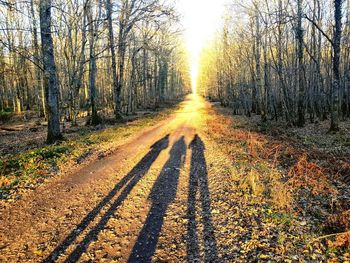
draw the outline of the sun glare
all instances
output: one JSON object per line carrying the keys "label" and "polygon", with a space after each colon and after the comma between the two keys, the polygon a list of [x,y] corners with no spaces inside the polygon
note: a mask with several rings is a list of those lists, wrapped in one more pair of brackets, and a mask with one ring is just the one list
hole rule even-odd
{"label": "sun glare", "polygon": [[179,10],[182,15],[182,23],[185,29],[185,39],[187,48],[190,55],[190,61],[189,61],[191,72],[192,90],[194,94],[198,90],[197,83],[197,79],[198,75],[200,54],[205,45],[214,35],[220,28],[224,7],[225,0],[179,0],[178,3]]}

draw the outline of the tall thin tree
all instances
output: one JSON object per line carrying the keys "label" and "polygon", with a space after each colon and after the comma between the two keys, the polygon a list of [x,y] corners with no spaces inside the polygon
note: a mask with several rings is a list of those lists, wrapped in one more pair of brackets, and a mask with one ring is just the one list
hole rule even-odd
{"label": "tall thin tree", "polygon": [[108,26],[109,46],[111,54],[111,58],[112,62],[111,64],[112,68],[113,94],[114,92],[114,110],[115,118],[118,120],[122,119],[121,110],[121,99],[120,95],[121,91],[119,89],[119,82],[117,72],[117,68],[116,55],[114,38],[113,23],[112,17],[113,13],[113,8],[111,0],[106,0],[106,9]]}
{"label": "tall thin tree", "polygon": [[297,44],[298,72],[297,76],[298,90],[298,119],[297,123],[299,127],[300,127],[304,126],[305,122],[305,94],[304,75],[303,77],[304,71],[304,31],[302,25],[302,6],[303,2],[302,0],[298,0],[297,3],[297,19],[296,36]]}
{"label": "tall thin tree", "polygon": [[334,0],[334,18],[335,26],[333,40],[333,77],[332,96],[331,119],[331,124],[330,131],[339,131],[339,101],[340,79],[340,69],[339,71],[341,45],[342,23],[342,6],[343,0]]}
{"label": "tall thin tree", "polygon": [[48,121],[47,140],[48,143],[53,143],[58,140],[62,140],[62,135],[60,129],[59,101],[59,94],[58,79],[56,69],[55,59],[54,54],[54,47],[51,30],[51,16],[52,0],[40,0],[40,27],[41,31],[42,51],[44,70],[44,77],[45,97],[47,117]]}

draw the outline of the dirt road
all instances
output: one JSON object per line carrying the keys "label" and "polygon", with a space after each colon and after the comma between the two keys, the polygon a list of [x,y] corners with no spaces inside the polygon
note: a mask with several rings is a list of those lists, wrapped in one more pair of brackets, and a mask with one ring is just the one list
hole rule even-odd
{"label": "dirt road", "polygon": [[[1,236],[0,261],[5,262],[35,262],[39,261],[54,262],[98,261],[135,262],[149,262],[154,257],[160,259],[184,259],[185,255],[180,253],[167,254],[167,249],[174,249],[179,244],[185,245],[189,240],[196,240],[198,236],[196,229],[196,197],[198,191],[202,209],[200,216],[203,221],[205,257],[212,262],[217,257],[216,244],[211,214],[208,180],[204,154],[205,148],[198,129],[209,105],[198,97],[191,96],[184,101],[179,111],[168,119],[134,136],[112,155],[89,164],[77,172],[63,176],[43,185],[20,201],[6,209],[1,215],[0,232]],[[195,242],[187,245],[192,260],[200,258],[199,246]],[[174,211],[173,206],[178,203],[180,211],[175,218],[169,216],[169,212]],[[171,228],[174,219],[180,224],[178,229]],[[157,247],[161,254],[156,256]],[[161,243],[161,237],[167,241]],[[190,234],[186,236],[186,228]],[[167,242],[171,247],[166,247]],[[171,234],[175,231],[176,235]]]}
{"label": "dirt road", "polygon": [[200,97],[190,95],[181,105],[180,109],[167,119],[130,137],[111,155],[100,160],[93,161],[77,171],[62,175],[44,184],[0,212],[0,262],[290,262],[324,262],[333,255],[326,252],[327,248],[321,240],[314,242],[315,238],[320,234],[316,219],[281,209],[293,203],[292,197],[282,184],[283,171],[276,168],[275,161],[257,154],[257,149],[263,148],[267,139],[242,128],[235,129],[234,125],[239,126],[231,117],[222,115]]}

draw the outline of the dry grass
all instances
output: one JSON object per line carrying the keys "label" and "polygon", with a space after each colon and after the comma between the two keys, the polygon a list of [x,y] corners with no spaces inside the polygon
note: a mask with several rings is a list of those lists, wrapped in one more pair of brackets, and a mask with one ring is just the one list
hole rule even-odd
{"label": "dry grass", "polygon": [[277,183],[272,186],[271,191],[271,203],[276,207],[286,211],[290,211],[292,210],[294,201],[292,193],[285,184],[281,183]]}
{"label": "dry grass", "polygon": [[284,174],[277,168],[278,164],[278,159],[283,149],[283,145],[275,145],[272,147],[266,147],[268,140],[264,137],[257,133],[248,131],[236,124],[232,118],[228,118],[213,111],[210,114],[211,118],[207,120],[206,131],[215,140],[218,145],[230,158],[235,168],[231,173],[232,180],[237,181],[239,188],[243,191],[250,194],[251,197],[260,200],[264,200],[270,203],[277,208],[287,211],[291,211],[293,207],[294,203],[293,197],[290,186],[283,180]]}
{"label": "dry grass", "polygon": [[247,175],[241,178],[239,186],[242,190],[249,191],[255,196],[261,196],[263,193],[265,189],[263,184],[261,183],[260,176],[257,171],[253,170],[251,170]]}
{"label": "dry grass", "polygon": [[[297,147],[290,142],[287,137],[280,140],[278,136],[275,138],[258,132],[252,131],[246,123],[237,121],[237,118],[231,118],[224,114],[218,113],[213,108],[205,128],[212,138],[219,144],[221,149],[228,155],[235,166],[238,167],[234,173],[234,180],[239,182],[239,184],[244,191],[248,191],[256,196],[260,196],[264,195],[274,206],[290,211],[293,207],[298,211],[297,204],[294,199],[301,189],[305,189],[315,196],[325,196],[330,204],[339,194],[339,193],[333,182],[334,176],[334,169],[338,168],[340,174],[344,174],[350,169],[350,165],[345,161],[341,167],[332,167],[330,162],[326,162],[319,164],[314,161],[304,149]],[[314,151],[309,153],[314,156]]]}
{"label": "dry grass", "polygon": [[[248,194],[252,198],[256,198],[269,204],[273,207],[285,212],[308,218],[313,222],[312,228],[316,236],[322,235],[323,232],[336,234],[327,235],[322,241],[323,245],[327,247],[331,258],[341,254],[345,258],[350,258],[346,251],[349,251],[350,235],[350,203],[349,188],[345,183],[350,183],[350,168],[348,151],[335,151],[343,148],[337,145],[333,147],[330,142],[339,139],[339,145],[344,138],[339,135],[324,135],[317,139],[318,134],[313,136],[312,130],[303,129],[299,132],[305,132],[304,136],[289,136],[289,131],[283,129],[277,132],[259,133],[258,125],[254,120],[239,116],[233,117],[228,109],[219,109],[219,112],[212,111],[212,119],[208,124],[208,131],[220,146],[227,153],[236,169],[233,177],[240,189]],[[326,137],[326,148],[320,146]],[[299,130],[294,129],[296,135]],[[329,147],[330,151],[324,151]]]}
{"label": "dry grass", "polygon": [[250,132],[248,132],[247,139],[248,148],[249,152],[252,157],[257,158],[259,157],[259,152],[263,152],[264,150],[264,145],[266,144],[266,140],[263,140],[256,135],[258,134],[254,134]]}

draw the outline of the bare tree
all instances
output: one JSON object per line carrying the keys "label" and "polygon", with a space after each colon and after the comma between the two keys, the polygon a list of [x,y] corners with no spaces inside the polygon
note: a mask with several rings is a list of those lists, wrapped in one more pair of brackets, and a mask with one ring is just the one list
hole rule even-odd
{"label": "bare tree", "polygon": [[302,8],[303,1],[301,0],[297,0],[297,21],[296,32],[297,48],[298,68],[297,66],[298,72],[297,76],[298,96],[298,119],[297,123],[299,127],[300,127],[304,126],[305,122],[305,110],[304,112],[305,107],[304,103],[305,99],[305,95],[304,74],[304,33],[302,25],[302,19],[303,15]]}
{"label": "bare tree", "polygon": [[58,83],[55,60],[54,53],[54,48],[51,31],[51,12],[52,4],[51,0],[40,0],[40,24],[41,34],[42,48],[44,71],[44,79],[45,95],[46,107],[48,123],[47,142],[52,143],[63,138],[60,130],[59,98],[59,92]]}
{"label": "bare tree", "polygon": [[[87,17],[89,28],[89,46],[90,44],[89,53],[89,61],[90,59],[89,66],[89,82],[90,92],[91,114],[91,123],[92,125],[96,125],[100,123],[101,121],[100,117],[98,116],[96,104],[96,73],[97,69],[96,62],[96,57],[95,46],[97,31],[96,33],[97,26],[97,22],[96,24],[97,19],[94,20],[92,15],[92,11],[91,2],[88,0],[87,7]],[[100,5],[99,8],[100,10]]]}
{"label": "bare tree", "polygon": [[331,124],[330,131],[339,131],[339,101],[340,79],[340,73],[339,69],[340,59],[340,51],[342,28],[342,6],[343,0],[334,0],[334,17],[335,27],[333,41],[333,76],[334,76],[332,92],[332,97],[331,120]]}
{"label": "bare tree", "polygon": [[[238,17],[228,13],[230,23],[224,23],[224,33],[219,41],[215,40],[210,60],[205,54],[202,58],[199,85],[207,89],[203,93],[215,97],[223,103],[229,98],[234,102],[223,105],[232,107],[235,114],[245,113],[249,116],[250,112],[260,114],[262,121],[267,121],[270,117],[276,120],[283,118],[287,125],[304,126],[308,116],[310,122],[323,121],[330,117],[330,130],[335,131],[339,130],[339,122],[349,118],[350,98],[349,80],[350,42],[350,23],[342,24],[343,1],[325,1],[317,0],[305,2],[301,0],[289,1],[284,0],[268,1],[254,1],[244,6],[238,4],[233,7],[240,9],[246,14]],[[350,13],[347,7],[346,12],[346,21],[350,20]],[[329,8],[333,8],[335,14],[328,12]],[[350,1],[347,1],[349,7]]]}
{"label": "bare tree", "polygon": [[111,54],[111,61],[112,75],[113,81],[114,103],[114,110],[115,118],[118,120],[122,119],[121,108],[121,102],[119,84],[117,72],[116,52],[115,49],[114,33],[113,24],[113,7],[111,1],[112,0],[106,0],[106,8],[107,14],[108,28],[109,42],[109,46]]}
{"label": "bare tree", "polygon": [[[157,108],[162,102],[183,96],[189,89],[189,73],[185,63],[183,48],[178,44],[179,40],[177,33],[179,28],[173,8],[167,1],[149,0],[118,1],[104,0],[72,0],[38,1],[34,0],[24,1],[9,0],[1,3],[0,22],[0,109],[20,114],[31,111],[36,112],[38,117],[43,116],[45,112],[49,121],[49,130],[48,141],[54,141],[61,137],[59,128],[60,118],[65,122],[70,121],[72,125],[80,125],[82,118],[87,118],[89,123],[96,124],[105,118],[114,110],[114,119],[120,120],[124,115],[135,113],[139,109]],[[25,117],[33,114],[24,114]]]}

